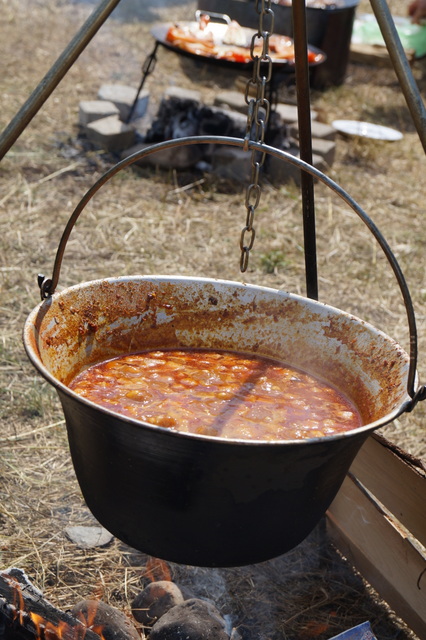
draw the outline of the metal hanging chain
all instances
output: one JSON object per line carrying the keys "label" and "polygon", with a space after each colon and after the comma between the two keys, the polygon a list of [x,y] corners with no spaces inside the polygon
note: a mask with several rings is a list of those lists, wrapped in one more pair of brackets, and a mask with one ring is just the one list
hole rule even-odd
{"label": "metal hanging chain", "polygon": [[[248,115],[243,150],[248,151],[249,140],[263,144],[270,113],[270,102],[265,97],[265,88],[272,76],[272,60],[269,54],[269,37],[274,27],[274,14],[271,8],[272,0],[256,0],[256,10],[259,15],[258,31],[252,37],[250,52],[253,63],[253,73],[246,86],[245,95],[245,101],[248,106]],[[240,272],[245,272],[248,266],[249,254],[254,244],[255,237],[254,216],[260,201],[261,189],[259,182],[260,171],[264,164],[266,155],[264,152],[253,150],[251,158],[251,183],[247,186],[245,204],[247,212],[245,225],[242,230],[240,238],[240,247],[241,251],[240,264]],[[250,99],[249,95],[251,87],[256,87],[256,97]],[[254,53],[255,49],[262,44],[262,51],[260,56]]]}

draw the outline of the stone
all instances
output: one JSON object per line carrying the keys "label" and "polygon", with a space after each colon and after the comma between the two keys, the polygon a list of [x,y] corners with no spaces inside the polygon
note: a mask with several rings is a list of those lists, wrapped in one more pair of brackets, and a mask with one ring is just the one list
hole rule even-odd
{"label": "stone", "polygon": [[336,131],[334,128],[327,124],[316,121],[311,122],[311,132],[312,138],[318,138],[335,141],[336,137]]}
{"label": "stone", "polygon": [[192,598],[170,609],[153,625],[149,635],[149,640],[169,640],[173,638],[176,640],[229,640],[229,636],[225,629],[227,628],[224,620],[215,606],[208,602],[196,598]]}
{"label": "stone", "polygon": [[70,526],[65,529],[65,533],[69,540],[77,545],[80,549],[86,549],[106,546],[112,542],[114,536],[104,528],[99,525],[97,526]]}
{"label": "stone", "polygon": [[151,626],[163,615],[171,608],[184,602],[184,598],[181,591],[177,585],[170,581],[157,581],[151,583],[135,597],[132,603],[132,614],[136,620],[146,626]]}
{"label": "stone", "polygon": [[201,92],[196,90],[191,90],[180,87],[173,86],[169,86],[164,93],[164,97],[166,100],[170,99],[188,102],[192,102],[195,104],[201,104]]}
{"label": "stone", "polygon": [[[277,186],[281,184],[293,181],[296,185],[300,185],[301,169],[297,166],[290,163],[285,160],[272,156],[268,156],[267,169],[267,174],[269,179],[272,184]],[[327,164],[322,157],[315,154],[312,155],[312,166],[321,171],[325,172],[327,168]],[[287,151],[295,157],[300,157],[299,150],[300,149],[292,148]]]}
{"label": "stone", "polygon": [[87,125],[85,129],[88,139],[96,145],[112,152],[120,151],[129,147],[134,143],[135,137],[135,130],[129,125],[124,123],[116,116],[111,116],[94,121]]}
{"label": "stone", "polygon": [[139,633],[136,628],[125,614],[121,611],[99,600],[83,600],[75,605],[71,610],[72,615],[101,636],[105,640],[141,640]]}
{"label": "stone", "polygon": [[[312,138],[317,138],[330,140],[334,141],[336,138],[336,130],[332,127],[326,124],[316,121],[311,121],[311,134]],[[299,134],[298,123],[294,122],[290,127],[289,134],[298,140]]]}
{"label": "stone", "polygon": [[[126,85],[116,84],[106,84],[101,86],[98,92],[98,99],[112,102],[119,110],[121,120],[126,122],[137,95],[137,89]],[[149,98],[149,92],[146,90],[142,90],[139,94],[135,109],[132,118],[136,119],[144,116],[147,110]]]}
{"label": "stone", "polygon": [[253,156],[250,151],[245,151],[238,147],[222,146],[215,149],[212,155],[212,163],[211,161],[212,171],[219,176],[226,179],[235,180],[242,183],[247,183],[251,181],[252,167],[251,161]]}
{"label": "stone", "polygon": [[233,110],[238,111],[241,113],[247,112],[248,107],[245,101],[245,97],[243,93],[238,91],[224,91],[217,94],[214,99],[214,105],[221,107],[227,107]]}
{"label": "stone", "polygon": [[[248,106],[245,101],[245,97],[244,93],[237,91],[224,91],[217,94],[214,99],[214,104],[219,107],[223,108],[227,108],[240,113],[247,114]],[[291,124],[297,121],[298,117],[298,113],[297,106],[283,103],[279,103],[272,108],[272,110],[279,114],[284,124]],[[312,120],[316,120],[318,116],[317,112],[311,109],[311,116]]]}
{"label": "stone", "polygon": [[[284,124],[292,124],[298,120],[298,111],[297,106],[293,105],[280,103],[275,106],[274,109],[280,116]],[[316,120],[318,116],[317,112],[311,109],[311,119]]]}
{"label": "stone", "polygon": [[[203,154],[203,145],[192,144],[156,151],[136,161],[135,164],[142,167],[150,166],[165,169],[175,168],[176,169],[186,169],[194,166],[201,158]],[[145,143],[139,143],[127,149],[121,154],[121,158],[124,159],[152,145]]]}
{"label": "stone", "polygon": [[313,154],[317,155],[322,157],[328,167],[331,167],[335,159],[336,143],[332,140],[317,138],[312,138],[312,150]]}
{"label": "stone", "polygon": [[119,116],[119,110],[116,105],[109,101],[97,100],[91,100],[89,101],[81,101],[79,105],[79,123],[81,126],[85,126],[91,122],[109,116]]}

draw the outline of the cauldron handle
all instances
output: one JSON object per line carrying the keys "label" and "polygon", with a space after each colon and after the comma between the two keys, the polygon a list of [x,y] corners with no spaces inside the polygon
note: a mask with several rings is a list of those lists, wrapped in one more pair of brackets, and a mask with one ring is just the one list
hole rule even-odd
{"label": "cauldron handle", "polygon": [[118,163],[105,172],[85,194],[76,207],[70,217],[62,235],[57,251],[51,280],[40,274],[38,280],[42,301],[54,294],[58,283],[63,256],[69,236],[82,211],[98,190],[122,169],[155,152],[180,146],[188,146],[194,144],[217,144],[234,146],[243,148],[248,151],[254,150],[271,155],[288,162],[313,176],[330,188],[346,202],[362,220],[376,239],[385,255],[393,271],[401,292],[404,302],[408,321],[410,340],[409,367],[407,382],[407,391],[412,401],[407,406],[406,411],[411,411],[418,401],[426,399],[426,387],[423,385],[415,389],[418,349],[418,344],[415,314],[410,293],[405,278],[397,261],[390,247],[382,234],[372,220],[349,194],[334,181],[313,166],[286,152],[267,145],[252,141],[248,142],[242,139],[223,136],[193,136],[157,143],[133,154]]}

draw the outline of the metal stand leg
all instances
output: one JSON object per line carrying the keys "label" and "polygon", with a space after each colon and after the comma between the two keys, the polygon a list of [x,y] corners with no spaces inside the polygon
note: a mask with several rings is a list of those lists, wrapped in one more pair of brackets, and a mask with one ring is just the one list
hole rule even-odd
{"label": "metal stand leg", "polygon": [[104,0],[88,19],[54,64],[16,115],[9,124],[0,137],[0,161],[33,118],[84,49],[121,0]]}
{"label": "metal stand leg", "polygon": [[[307,37],[305,0],[293,0],[293,8],[295,59],[296,83],[298,111],[300,158],[306,162],[312,165],[312,144],[310,99],[309,68],[307,52]],[[313,176],[302,170],[301,175],[301,187],[303,218],[306,281],[307,297],[318,300],[317,257],[314,194],[314,185]]]}
{"label": "metal stand leg", "polygon": [[396,28],[387,4],[385,0],[370,0],[370,2],[384,39],[396,74],[415,125],[421,142],[426,153],[426,110],[414,79]]}
{"label": "metal stand leg", "polygon": [[152,52],[148,56],[145,61],[142,67],[142,78],[133,103],[126,121],[126,124],[130,122],[133,116],[136,107],[140,92],[143,88],[146,78],[154,71],[157,60],[156,54],[159,44],[157,40],[155,46]]}

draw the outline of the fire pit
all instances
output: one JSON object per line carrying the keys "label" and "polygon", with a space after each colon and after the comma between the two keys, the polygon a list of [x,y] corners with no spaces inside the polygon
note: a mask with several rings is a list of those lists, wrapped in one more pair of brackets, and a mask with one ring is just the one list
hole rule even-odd
{"label": "fire pit", "polygon": [[[193,571],[185,568],[171,567],[154,559],[148,559],[147,570],[151,577],[139,585],[131,599],[129,610],[125,612],[121,607],[108,604],[101,599],[93,597],[80,600],[63,611],[54,606],[20,569],[14,567],[0,572],[0,639],[5,640],[42,640],[48,638],[52,640],[115,640],[138,640],[148,638],[152,640],[179,640],[183,636],[191,640],[248,640],[258,637],[278,637],[280,625],[275,618],[275,602],[265,600],[265,596],[273,591],[273,567],[265,567],[257,572],[251,571],[255,581],[258,600],[253,602],[253,611],[249,613],[247,618],[243,618],[227,588],[227,581],[238,580],[237,576],[214,570]],[[313,617],[307,616],[306,623],[300,627],[304,638],[314,637],[315,632],[326,632],[328,639],[338,627],[330,615],[330,622],[315,622],[317,612]],[[295,578],[289,575],[282,582],[291,587],[296,601],[300,594],[294,593]],[[275,571],[285,572],[291,564],[282,560],[275,563]],[[319,535],[310,544],[318,546]],[[239,579],[245,579],[249,574],[243,572]],[[269,579],[270,587],[261,584]],[[161,579],[155,579],[154,573],[159,574]],[[353,580],[352,589],[357,585],[357,581]],[[325,599],[321,593],[318,602]],[[169,569],[173,569],[173,580]]]}

